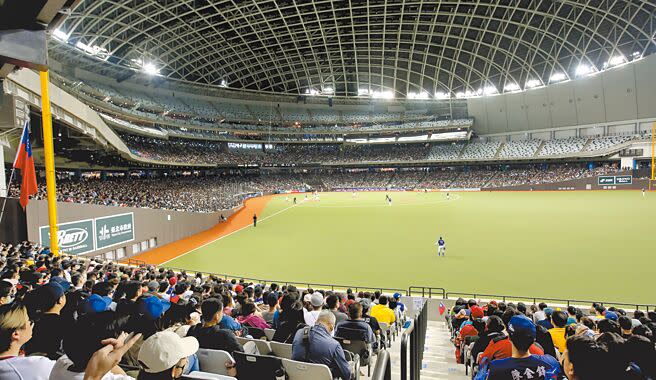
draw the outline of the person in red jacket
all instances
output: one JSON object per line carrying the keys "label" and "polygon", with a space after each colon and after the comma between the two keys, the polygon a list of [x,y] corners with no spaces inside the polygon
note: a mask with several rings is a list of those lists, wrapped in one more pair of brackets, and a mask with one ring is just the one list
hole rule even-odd
{"label": "person in red jacket", "polygon": [[484,329],[485,323],[481,320],[484,316],[484,312],[482,308],[476,305],[470,308],[470,314],[469,321],[463,323],[457,336],[454,342],[456,349],[455,355],[458,363],[462,363],[462,353],[460,349],[461,343],[469,336],[477,336],[480,330]]}

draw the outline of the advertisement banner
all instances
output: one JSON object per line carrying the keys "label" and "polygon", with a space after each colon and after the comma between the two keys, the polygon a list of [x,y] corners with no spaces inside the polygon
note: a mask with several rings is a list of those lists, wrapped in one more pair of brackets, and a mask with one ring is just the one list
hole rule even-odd
{"label": "advertisement banner", "polygon": [[[92,219],[78,221],[58,224],[58,240],[60,251],[70,254],[77,255],[91,252],[95,250],[93,223]],[[40,244],[50,246],[50,237],[49,226],[42,226],[39,228],[40,236]]]}
{"label": "advertisement banner", "polygon": [[615,181],[616,184],[619,185],[627,185],[632,184],[632,176],[628,175],[624,175],[626,176],[616,176]]}
{"label": "advertisement banner", "polygon": [[96,248],[100,250],[101,249],[128,242],[134,240],[135,236],[134,225],[134,220],[133,213],[125,213],[127,214],[112,215],[112,216],[96,218],[95,221],[95,230]]}
{"label": "advertisement banner", "polygon": [[602,186],[603,185],[614,185],[615,183],[615,177],[613,176],[599,176],[598,179],[598,185]]}

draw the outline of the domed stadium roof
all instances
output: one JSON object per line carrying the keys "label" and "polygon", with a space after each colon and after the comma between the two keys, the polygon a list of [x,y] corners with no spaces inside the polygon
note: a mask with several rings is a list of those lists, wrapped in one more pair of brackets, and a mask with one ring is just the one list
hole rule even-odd
{"label": "domed stadium roof", "polygon": [[[656,49],[656,2],[643,0],[470,0],[448,1],[353,0],[279,1],[261,0],[245,1],[191,0],[82,0],[54,35],[59,42],[51,44],[50,55],[64,63],[86,61],[81,67],[124,79],[135,69],[186,82],[248,90],[290,94],[319,94],[340,96],[377,95],[383,97],[412,97],[492,93],[523,89],[590,73],[653,53]],[[82,55],[93,55],[96,60],[83,60]]]}

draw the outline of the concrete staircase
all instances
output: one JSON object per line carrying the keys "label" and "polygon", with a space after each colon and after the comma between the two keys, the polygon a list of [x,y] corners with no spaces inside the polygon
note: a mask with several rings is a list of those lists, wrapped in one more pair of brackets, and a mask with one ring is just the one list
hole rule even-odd
{"label": "concrete staircase", "polygon": [[[471,380],[470,376],[465,376],[465,369],[464,365],[456,363],[455,356],[455,349],[453,345],[450,341],[450,334],[447,325],[443,322],[433,322],[429,321],[428,324],[426,341],[421,373],[420,376],[421,380]],[[392,368],[392,379],[396,380],[400,380],[400,368],[401,364],[400,355],[400,349],[401,335],[399,334],[396,340],[392,342],[392,347],[388,349],[390,356]],[[370,379],[366,376],[360,376],[361,380]],[[361,371],[366,375],[366,368]]]}

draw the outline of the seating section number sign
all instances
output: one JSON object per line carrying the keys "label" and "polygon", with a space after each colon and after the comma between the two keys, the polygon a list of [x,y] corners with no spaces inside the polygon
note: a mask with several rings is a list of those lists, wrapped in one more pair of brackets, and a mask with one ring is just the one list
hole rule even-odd
{"label": "seating section number sign", "polygon": [[[70,254],[79,255],[121,244],[131,241],[135,239],[134,218],[133,213],[127,213],[109,216],[58,224],[58,240],[60,251]],[[48,246],[50,245],[50,237],[49,226],[40,226],[39,231],[41,244]]]}

